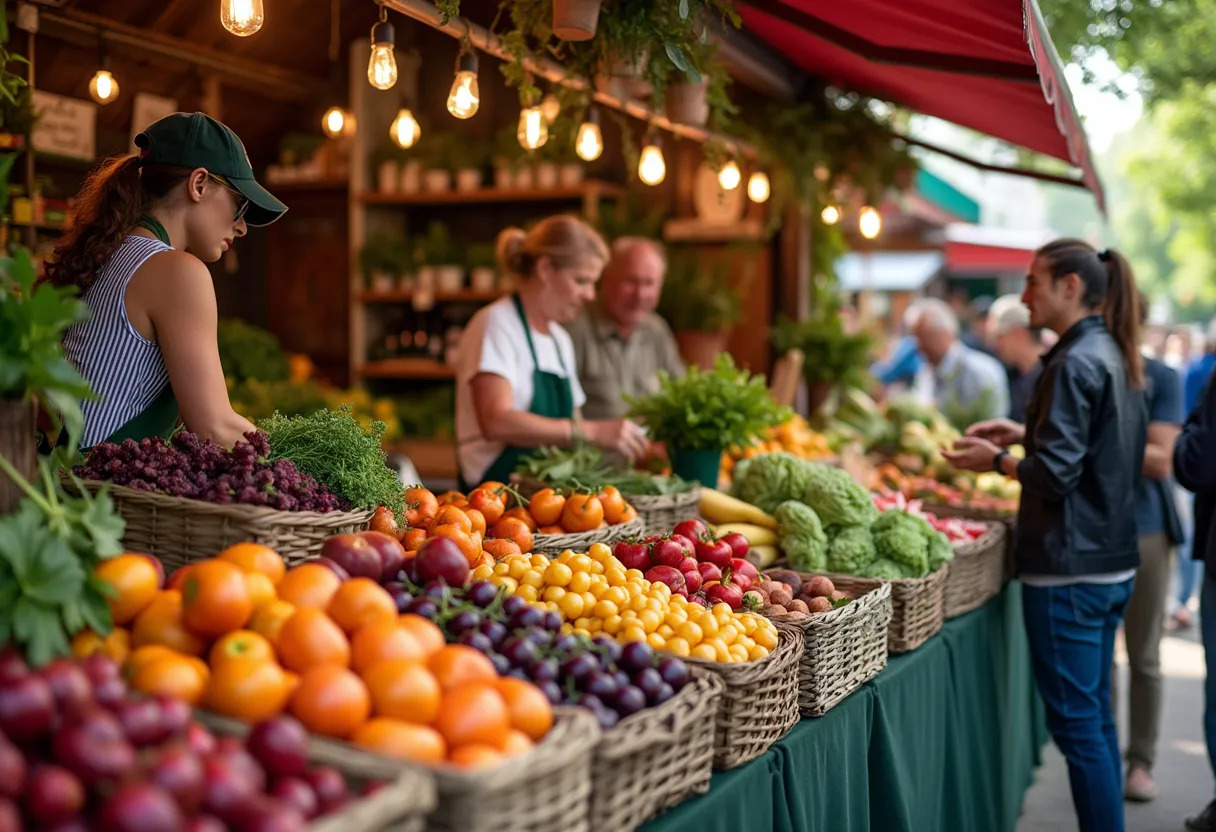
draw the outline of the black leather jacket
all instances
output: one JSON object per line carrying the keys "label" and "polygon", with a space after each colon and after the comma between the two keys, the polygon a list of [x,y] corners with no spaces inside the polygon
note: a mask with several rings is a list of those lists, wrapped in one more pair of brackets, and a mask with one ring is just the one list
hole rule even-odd
{"label": "black leather jacket", "polygon": [[1173,460],[1174,471],[1178,483],[1195,494],[1192,558],[1206,561],[1210,575],[1216,575],[1216,373],[1207,382],[1202,396],[1194,412],[1189,417],[1175,445]]}
{"label": "black leather jacket", "polygon": [[1027,412],[1026,457],[1017,467],[1022,493],[1018,515],[1014,555],[1019,574],[1072,576],[1114,572],[1139,567],[1135,500],[1146,446],[1147,408],[1145,392],[1130,388],[1119,349],[1100,317],[1086,317],[1071,327],[1043,358],[1044,369]]}

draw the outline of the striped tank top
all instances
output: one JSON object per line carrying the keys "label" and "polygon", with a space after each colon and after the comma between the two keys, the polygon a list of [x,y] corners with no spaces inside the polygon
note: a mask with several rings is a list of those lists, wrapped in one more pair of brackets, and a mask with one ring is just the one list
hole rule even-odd
{"label": "striped tank top", "polygon": [[128,235],[99,272],[83,298],[91,313],[89,319],[71,326],[64,336],[64,353],[90,384],[100,400],[82,402],[85,425],[82,447],[89,447],[103,441],[149,406],[170,382],[159,344],[143,337],[129,321],[125,305],[125,293],[132,276],[153,255],[172,248],[158,239]]}

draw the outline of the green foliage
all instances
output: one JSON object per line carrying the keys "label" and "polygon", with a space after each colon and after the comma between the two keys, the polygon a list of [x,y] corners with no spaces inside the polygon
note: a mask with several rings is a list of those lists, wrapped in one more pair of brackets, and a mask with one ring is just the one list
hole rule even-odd
{"label": "green foliage", "polygon": [[943,565],[953,560],[954,556],[954,549],[948,537],[942,532],[935,530],[929,539],[928,558],[928,566],[929,572],[934,572]]}
{"label": "green foliage", "polygon": [[225,377],[239,383],[253,379],[263,381],[283,381],[289,377],[290,369],[286,354],[277,338],[269,332],[239,319],[227,319],[219,321],[218,332],[218,346]]}
{"label": "green foliage", "polygon": [[790,500],[802,500],[810,474],[810,470],[804,460],[785,452],[758,455],[736,466],[734,473],[734,491],[739,498],[758,507],[770,514]]}
{"label": "green foliage", "polygon": [[825,524],[846,526],[859,525],[868,526],[878,514],[868,490],[858,483],[844,470],[819,463],[805,462],[809,471],[803,501],[813,508]]}
{"label": "green foliage", "polygon": [[727,331],[741,319],[742,294],[731,273],[732,258],[727,254],[709,256],[689,248],[672,248],[668,254],[668,267],[658,311],[675,331],[690,331],[716,333]]}
{"label": "green foliage", "polygon": [[690,490],[691,484],[677,476],[660,477],[633,470],[619,464],[610,464],[599,449],[589,445],[582,444],[570,450],[548,447],[539,449],[522,459],[516,470],[520,475],[541,481],[561,492],[597,492],[608,486],[613,486],[626,495],[654,496],[684,493]]}
{"label": "green foliage", "polygon": [[658,240],[668,212],[666,206],[660,201],[647,199],[645,195],[637,191],[630,191],[622,198],[610,203],[602,200],[598,202],[596,228],[609,243],[621,237],[630,236],[639,236]]}
{"label": "green foliage", "polygon": [[778,507],[775,515],[778,525],[782,549],[788,557],[793,568],[800,571],[817,572],[827,569],[828,539],[820,519],[813,509],[797,500],[789,500]]}
{"label": "green foliage", "polygon": [[749,444],[766,428],[786,421],[790,416],[788,409],[778,406],[769,395],[763,375],[752,375],[737,366],[728,354],[720,354],[712,370],[691,367],[683,378],[674,378],[664,372],[660,372],[658,393],[643,397],[626,397],[630,417],[639,419],[650,429],[650,437],[671,447],[689,450],[712,450]]}

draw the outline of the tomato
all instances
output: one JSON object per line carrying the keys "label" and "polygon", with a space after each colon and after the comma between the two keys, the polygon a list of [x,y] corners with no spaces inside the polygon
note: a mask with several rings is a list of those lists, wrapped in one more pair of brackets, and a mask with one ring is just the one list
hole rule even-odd
{"label": "tomato", "polygon": [[305,563],[288,570],[277,588],[279,598],[298,607],[311,607],[325,609],[341,584],[341,580],[334,571],[323,565],[314,563]]}
{"label": "tomato", "polygon": [[417,551],[425,541],[429,535],[427,530],[423,528],[412,528],[403,535],[402,539],[403,547],[408,551]]}
{"label": "tomato", "polygon": [[272,718],[283,711],[298,681],[298,677],[285,671],[275,662],[246,657],[227,660],[214,669],[206,694],[207,707],[221,714],[249,722],[259,722]]}
{"label": "tomato", "polygon": [[296,609],[294,605],[282,600],[276,600],[258,607],[254,612],[247,626],[252,631],[266,638],[272,645],[277,643],[282,626],[294,613]]}
{"label": "tomato", "polygon": [[400,720],[380,717],[369,720],[354,731],[350,739],[354,744],[383,755],[421,763],[432,764],[445,762],[447,754],[447,746],[442,736],[434,729],[428,726],[414,724]]}
{"label": "tomato", "polygon": [[490,554],[495,560],[500,560],[510,555],[517,555],[522,554],[519,544],[512,540],[491,538],[483,541],[483,551]]}
{"label": "tomato", "polygon": [[164,590],[159,592],[150,604],[135,620],[131,634],[131,645],[136,648],[148,645],[163,645],[182,653],[195,656],[202,655],[206,647],[206,641],[186,628],[183,621],[183,605],[181,593],[175,590]]}
{"label": "tomato", "polygon": [[621,517],[620,523],[623,524],[629,523],[637,519],[639,515],[636,509],[632,505],[627,503]]}
{"label": "tomato", "polygon": [[277,642],[277,649],[281,661],[288,669],[301,673],[313,667],[324,664],[334,664],[345,668],[350,662],[350,646],[342,629],[323,612],[312,607],[301,607],[282,625]]}
{"label": "tomato", "polygon": [[399,626],[414,637],[422,648],[425,656],[430,657],[440,651],[445,645],[446,641],[442,630],[430,620],[415,614],[406,613],[400,616],[398,620]]}
{"label": "tomato", "polygon": [[375,511],[369,525],[370,530],[380,532],[393,537],[399,537],[399,527],[393,512],[385,506],[378,506]]}
{"label": "tomato", "polygon": [[390,659],[400,659],[418,662],[424,662],[428,654],[420,640],[394,617],[388,621],[375,621],[365,624],[356,631],[351,641],[351,668],[361,674],[378,662]]}
{"label": "tomato", "polygon": [[464,510],[453,505],[443,505],[435,516],[435,526],[453,525],[458,527],[464,532],[471,535],[473,531],[472,521]]}
{"label": "tomato", "polygon": [[254,609],[243,573],[237,566],[222,560],[208,560],[196,564],[184,583],[182,591],[182,620],[190,630],[204,637],[216,637],[228,632],[242,628],[248,621]]}
{"label": "tomato", "polygon": [[395,622],[398,614],[397,607],[391,595],[376,582],[368,578],[360,577],[346,581],[339,588],[326,608],[326,613],[347,635],[351,635],[363,625],[375,621]]}
{"label": "tomato", "polygon": [[234,545],[217,555],[218,559],[234,564],[243,571],[265,575],[276,586],[286,572],[286,565],[282,557],[274,550],[264,545],[248,542],[242,542]]}
{"label": "tomato", "polygon": [[612,525],[619,524],[623,516],[626,503],[619,490],[614,486],[605,486],[597,496],[601,504],[603,512],[603,520]]}
{"label": "tomato", "polygon": [[[438,511],[439,505],[435,496],[430,490],[420,487],[416,487],[405,490],[404,500],[409,513],[413,514],[415,519],[432,519]],[[409,520],[410,525],[417,525],[413,520]]]}
{"label": "tomato", "polygon": [[498,675],[493,665],[487,657],[476,649],[463,645],[446,645],[429,657],[428,666],[445,692],[458,686],[470,683],[495,683],[498,679]]}
{"label": "tomato", "polygon": [[561,525],[567,532],[576,533],[591,531],[599,528],[604,519],[604,509],[599,499],[593,495],[583,494],[575,494],[568,498],[563,509],[561,520]]}
{"label": "tomato", "polygon": [[435,721],[435,727],[451,747],[474,743],[482,743],[496,748],[505,743],[511,729],[510,717],[506,702],[492,683],[468,683],[445,691]]}
{"label": "tomato", "polygon": [[459,491],[452,490],[452,491],[445,492],[437,497],[438,506],[441,507],[451,505],[461,508],[468,504],[467,498]]}
{"label": "tomato", "polygon": [[545,488],[535,493],[531,498],[529,505],[529,512],[534,519],[538,527],[543,526],[555,525],[559,522],[565,503],[565,497],[559,494],[551,488]]}
{"label": "tomato", "polygon": [[538,527],[536,520],[527,509],[518,506],[505,512],[500,520],[507,518],[513,518],[522,522],[530,531],[534,533]]}
{"label": "tomato", "polygon": [[374,664],[364,672],[363,679],[370,692],[374,713],[379,716],[391,717],[419,724],[432,724],[437,715],[443,695],[440,685],[434,674],[424,664],[406,659],[387,659]]}
{"label": "tomato", "polygon": [[481,544],[474,539],[471,535],[455,525],[438,525],[432,531],[432,537],[447,537],[455,542],[466,559],[471,564],[481,553]]}
{"label": "tomato", "polygon": [[463,511],[469,519],[472,527],[472,532],[484,536],[487,530],[487,522],[483,514],[479,510],[472,508],[467,508]]}
{"label": "tomato", "polygon": [[522,553],[530,553],[533,548],[534,540],[533,531],[524,523],[516,517],[505,516],[493,526],[492,534],[494,538],[513,541]]}
{"label": "tomato", "polygon": [[484,517],[487,525],[491,526],[501,518],[506,509],[505,500],[501,494],[482,486],[469,493],[469,508],[480,512]]}
{"label": "tomato", "polygon": [[267,638],[255,632],[247,630],[237,630],[222,637],[213,645],[209,655],[209,661],[213,668],[227,661],[239,658],[249,658],[264,661],[273,661],[275,657],[274,647]]}
{"label": "tomato", "polygon": [[94,576],[113,591],[107,598],[114,624],[121,625],[134,620],[152,601],[160,589],[160,575],[147,556],[129,553],[120,555],[101,562],[94,570]]}
{"label": "tomato", "polygon": [[349,737],[370,717],[371,701],[368,689],[359,677],[344,667],[333,665],[319,665],[305,671],[289,703],[289,711],[311,732],[341,738]]}
{"label": "tomato", "polygon": [[183,701],[192,706],[201,706],[209,683],[210,673],[205,664],[198,660],[184,655],[170,652],[166,655],[159,655],[140,663],[138,667],[130,676],[131,687],[145,695],[165,696]]}
{"label": "tomato", "polygon": [[551,706],[547,697],[539,688],[527,681],[505,676],[497,681],[497,689],[507,705],[512,728],[521,731],[534,741],[540,740],[548,733],[553,723],[553,715]]}

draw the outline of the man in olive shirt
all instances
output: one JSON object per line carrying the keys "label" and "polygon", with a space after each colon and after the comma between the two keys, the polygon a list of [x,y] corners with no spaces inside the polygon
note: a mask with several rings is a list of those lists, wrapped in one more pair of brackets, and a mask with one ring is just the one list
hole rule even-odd
{"label": "man in olive shirt", "polygon": [[613,242],[611,258],[601,277],[597,301],[585,309],[578,319],[568,327],[576,352],[578,377],[587,397],[582,416],[588,419],[613,419],[623,417],[627,410],[623,395],[640,396],[657,390],[659,370],[678,376],[685,372],[675,340],[666,322],[655,313],[661,293],[666,269],[666,258],[661,245],[656,241],[640,237],[622,237]]}

